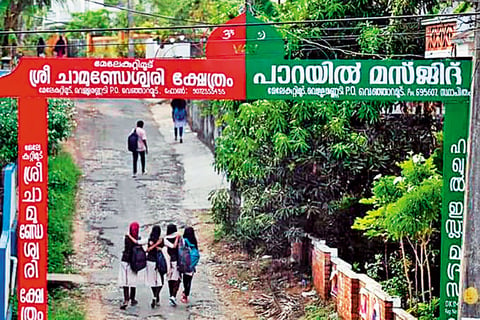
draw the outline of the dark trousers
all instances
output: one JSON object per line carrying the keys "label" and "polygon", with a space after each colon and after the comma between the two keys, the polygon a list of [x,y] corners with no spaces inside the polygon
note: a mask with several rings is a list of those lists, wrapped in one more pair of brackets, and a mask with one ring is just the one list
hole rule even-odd
{"label": "dark trousers", "polygon": [[176,297],[179,288],[180,282],[180,280],[169,280],[168,282],[169,288],[169,292],[171,297]]}
{"label": "dark trousers", "polygon": [[174,134],[176,140],[177,137],[179,133],[180,138],[182,138],[183,134],[183,127],[178,127],[180,128],[174,128]]}
{"label": "dark trousers", "polygon": [[145,173],[145,151],[134,151],[133,153],[132,151],[133,159],[133,174],[136,174],[137,172],[137,167],[138,157],[140,154],[141,165],[142,169],[142,173]]}
{"label": "dark trousers", "polygon": [[[136,287],[123,287],[124,298],[124,302],[128,302],[129,300],[134,301],[135,299],[136,291]],[[130,288],[130,293],[129,291]]]}
{"label": "dark trousers", "polygon": [[153,295],[154,299],[156,299],[158,303],[159,299],[159,295],[162,288],[162,286],[157,286],[159,287],[151,287],[151,288]]}
{"label": "dark trousers", "polygon": [[190,295],[191,285],[193,277],[193,274],[192,276],[185,274],[183,276],[184,294],[188,297]]}

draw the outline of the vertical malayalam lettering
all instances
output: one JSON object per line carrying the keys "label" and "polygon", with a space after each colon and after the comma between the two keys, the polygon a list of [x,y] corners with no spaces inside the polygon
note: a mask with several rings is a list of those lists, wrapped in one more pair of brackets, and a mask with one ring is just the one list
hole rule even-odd
{"label": "vertical malayalam lettering", "polygon": [[469,119],[469,101],[459,101],[445,104],[444,135],[443,193],[442,206],[441,254],[440,311],[440,320],[458,320],[458,310],[461,252],[463,234],[464,196],[466,184],[466,166]]}
{"label": "vertical malayalam lettering", "polygon": [[18,234],[18,314],[20,320],[47,320],[47,315],[47,221],[47,173],[48,169],[47,154],[47,101],[43,98],[20,98],[18,112],[18,152],[19,174],[19,205]]}

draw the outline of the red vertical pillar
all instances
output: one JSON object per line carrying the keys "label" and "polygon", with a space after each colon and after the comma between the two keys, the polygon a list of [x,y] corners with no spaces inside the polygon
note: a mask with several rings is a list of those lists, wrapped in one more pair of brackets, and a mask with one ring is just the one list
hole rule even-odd
{"label": "red vertical pillar", "polygon": [[48,176],[47,123],[47,99],[38,97],[19,97],[18,102],[18,128],[19,202],[18,235],[18,314],[19,320],[47,320],[47,225],[48,221],[47,214],[47,180]]}

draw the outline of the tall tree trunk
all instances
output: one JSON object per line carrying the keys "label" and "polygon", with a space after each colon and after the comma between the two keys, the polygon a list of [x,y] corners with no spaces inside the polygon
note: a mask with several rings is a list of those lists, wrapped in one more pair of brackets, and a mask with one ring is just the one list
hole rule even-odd
{"label": "tall tree trunk", "polygon": [[[415,257],[416,269],[419,268],[420,272],[420,287],[422,299],[422,302],[425,302],[424,289],[424,280],[423,282],[424,276],[424,267],[422,261],[423,257],[422,252],[422,247],[420,247],[420,256],[418,250],[418,245],[416,242],[415,244],[411,242],[411,241],[407,236],[407,240],[413,251]],[[416,276],[416,286],[415,284],[416,290],[416,296],[418,296],[418,283],[419,281]],[[416,274],[417,276],[417,271]]]}
{"label": "tall tree trunk", "polygon": [[408,286],[409,298],[408,296],[409,306],[411,309],[413,301],[412,285],[410,279],[408,267],[408,264],[406,256],[404,244],[403,239],[402,237],[400,240],[400,246],[402,255],[402,259],[404,268],[405,275]]}
{"label": "tall tree trunk", "polygon": [[420,272],[421,290],[422,302],[426,302],[425,291],[426,293],[425,286],[425,268],[424,253],[424,249],[422,245],[420,245]]}
{"label": "tall tree trunk", "polygon": [[230,217],[230,222],[229,220],[230,227],[233,227],[236,223],[239,218],[241,210],[241,193],[238,187],[238,186],[237,182],[232,180],[230,183],[230,196],[232,203],[232,211]]}
{"label": "tall tree trunk", "polygon": [[384,244],[384,263],[386,274],[386,279],[388,280],[390,279],[389,275],[389,271],[388,254],[387,242],[385,239]]}
{"label": "tall tree trunk", "polygon": [[425,261],[427,270],[428,290],[428,300],[430,301],[432,298],[432,288],[431,273],[428,248],[429,239],[427,238],[423,243],[424,247],[425,257]]}

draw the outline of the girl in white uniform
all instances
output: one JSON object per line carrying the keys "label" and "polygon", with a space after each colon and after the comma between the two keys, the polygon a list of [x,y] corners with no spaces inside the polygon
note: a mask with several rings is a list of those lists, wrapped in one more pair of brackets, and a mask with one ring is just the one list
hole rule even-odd
{"label": "girl in white uniform", "polygon": [[179,288],[180,282],[180,274],[177,267],[178,255],[178,243],[180,235],[177,232],[177,227],[173,224],[169,224],[167,227],[167,234],[164,240],[164,244],[167,248],[168,258],[167,264],[170,268],[167,273],[167,277],[168,281],[170,298],[169,297],[169,302],[171,306],[176,306],[176,296]]}
{"label": "girl in white uniform", "polygon": [[152,288],[153,298],[151,304],[152,309],[160,305],[160,300],[159,295],[164,282],[163,275],[159,273],[156,267],[156,263],[157,259],[158,251],[163,248],[163,240],[160,236],[161,234],[161,230],[160,226],[156,225],[152,228],[152,230],[148,240],[147,258],[146,279],[146,285]]}
{"label": "girl in white uniform", "polygon": [[132,307],[139,303],[135,300],[137,280],[137,273],[133,271],[130,265],[131,258],[132,254],[132,248],[136,245],[144,245],[148,241],[139,239],[139,224],[136,222],[132,222],[129,227],[129,233],[125,235],[124,244],[124,249],[122,253],[122,256],[119,269],[118,282],[119,286],[123,288],[124,300],[120,308],[124,311],[128,305],[129,301]]}

